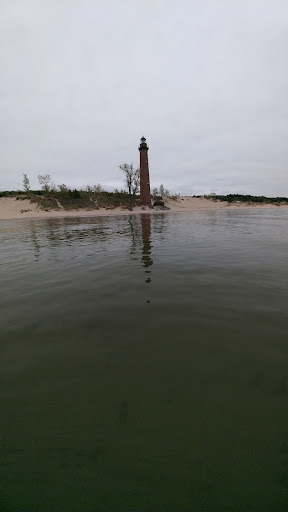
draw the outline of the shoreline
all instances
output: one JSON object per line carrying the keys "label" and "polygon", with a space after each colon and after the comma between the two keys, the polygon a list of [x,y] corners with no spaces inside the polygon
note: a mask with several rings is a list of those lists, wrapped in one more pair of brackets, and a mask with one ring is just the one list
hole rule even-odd
{"label": "shoreline", "polygon": [[259,210],[270,209],[288,208],[288,205],[258,204],[249,204],[240,202],[227,204],[228,203],[220,200],[215,201],[204,198],[197,198],[186,196],[181,196],[177,200],[169,199],[164,202],[171,210],[152,210],[147,207],[136,206],[132,211],[118,207],[111,209],[101,208],[97,210],[70,210],[68,211],[63,209],[46,211],[39,209],[35,203],[30,203],[28,199],[21,200],[11,197],[4,197],[0,198],[0,221],[25,219],[30,220],[56,218],[77,218],[108,216],[119,216],[143,213],[155,214],[160,213],[171,213],[209,211],[255,209]]}

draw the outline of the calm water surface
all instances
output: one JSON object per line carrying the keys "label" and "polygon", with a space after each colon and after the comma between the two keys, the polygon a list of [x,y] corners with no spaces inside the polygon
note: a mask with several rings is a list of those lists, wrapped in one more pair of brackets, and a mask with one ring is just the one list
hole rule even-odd
{"label": "calm water surface", "polygon": [[72,219],[0,222],[1,272],[1,435],[1,512],[92,512],[97,511],[154,512],[287,512],[288,437],[287,433],[288,247],[288,211],[280,209],[211,212]]}

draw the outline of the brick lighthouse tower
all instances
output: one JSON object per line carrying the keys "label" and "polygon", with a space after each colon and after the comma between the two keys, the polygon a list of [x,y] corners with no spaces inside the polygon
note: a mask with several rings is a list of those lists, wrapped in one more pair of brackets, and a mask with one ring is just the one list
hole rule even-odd
{"label": "brick lighthouse tower", "polygon": [[143,204],[149,205],[151,204],[150,183],[149,173],[148,156],[148,146],[145,137],[142,137],[140,143],[139,147],[140,157],[140,199]]}

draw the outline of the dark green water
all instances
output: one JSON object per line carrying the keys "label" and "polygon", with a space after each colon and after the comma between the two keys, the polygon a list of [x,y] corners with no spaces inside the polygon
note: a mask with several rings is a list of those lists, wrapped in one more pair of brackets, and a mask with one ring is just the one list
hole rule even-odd
{"label": "dark green water", "polygon": [[92,512],[96,511],[191,512],[287,512],[288,437],[287,433],[288,249],[288,211],[279,209],[148,215],[112,218],[9,221],[0,223],[1,265],[1,481],[1,512]]}

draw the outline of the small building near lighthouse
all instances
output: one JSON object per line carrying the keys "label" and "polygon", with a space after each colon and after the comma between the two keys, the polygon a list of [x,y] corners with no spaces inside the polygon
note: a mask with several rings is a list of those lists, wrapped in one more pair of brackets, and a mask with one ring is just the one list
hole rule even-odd
{"label": "small building near lighthouse", "polygon": [[140,155],[140,197],[141,203],[147,205],[151,205],[150,181],[149,174],[148,151],[149,148],[146,141],[145,137],[143,136],[140,141],[139,149]]}

